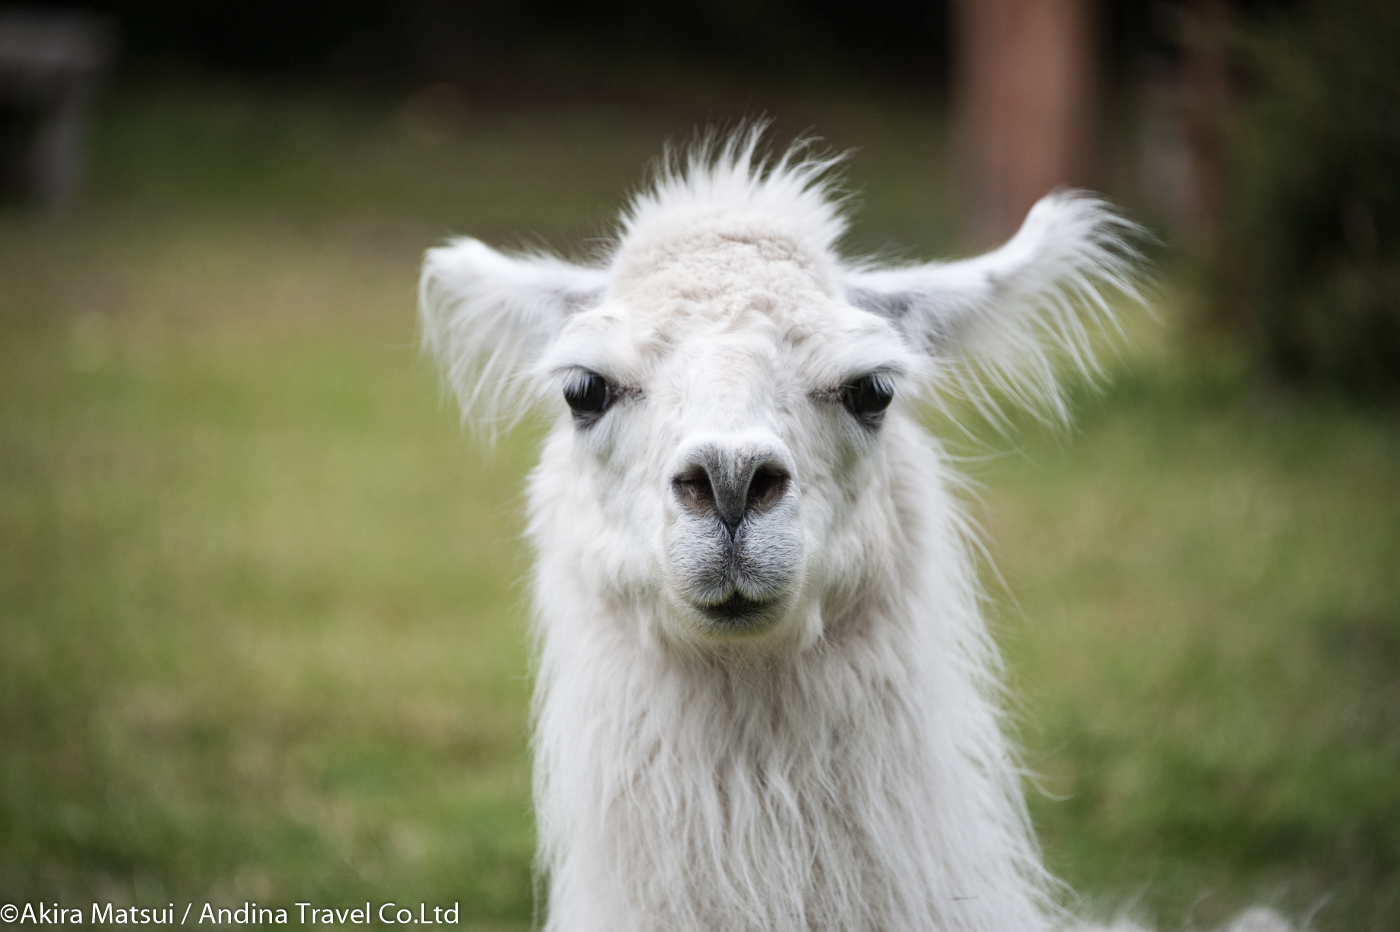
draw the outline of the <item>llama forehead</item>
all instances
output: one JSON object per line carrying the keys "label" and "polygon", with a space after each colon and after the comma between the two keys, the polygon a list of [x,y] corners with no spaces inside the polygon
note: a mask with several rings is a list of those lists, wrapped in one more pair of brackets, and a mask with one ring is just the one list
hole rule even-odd
{"label": "llama forehead", "polygon": [[776,295],[813,290],[829,295],[835,292],[836,259],[825,236],[814,236],[792,218],[754,209],[712,210],[677,210],[660,216],[648,224],[632,226],[617,245],[610,268],[615,293],[626,294],[655,287],[672,288],[679,286],[696,295],[717,296],[738,287],[766,287]]}
{"label": "llama forehead", "polygon": [[888,322],[814,290],[796,291],[777,298],[764,286],[742,281],[714,296],[683,293],[655,282],[647,288],[575,316],[548,357],[547,367],[554,371],[570,368],[588,369],[675,402],[751,391],[780,404],[790,396],[833,388],[856,375],[877,370],[898,374],[908,372],[921,365]]}

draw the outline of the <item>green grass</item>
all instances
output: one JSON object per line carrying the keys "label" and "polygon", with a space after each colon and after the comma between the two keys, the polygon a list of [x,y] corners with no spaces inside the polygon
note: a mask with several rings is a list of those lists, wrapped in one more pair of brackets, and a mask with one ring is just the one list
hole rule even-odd
{"label": "green grass", "polygon": [[[0,213],[0,902],[125,903],[460,903],[464,926],[525,929],[532,919],[527,700],[519,489],[537,436],[528,426],[486,453],[464,436],[415,345],[413,291],[420,251],[450,230],[585,249],[667,137],[686,138],[693,120],[736,115],[723,88],[678,107],[476,112],[425,135],[395,102],[217,88],[146,89],[118,94],[100,126],[91,195],[66,217]],[[1211,926],[1248,903],[1271,902],[1325,930],[1400,928],[1400,426],[1391,415],[1262,396],[1175,338],[1168,307],[1101,396],[1083,393],[1074,437],[1019,431],[1017,452],[968,463],[1005,588],[992,584],[1028,765],[1042,775],[1031,805],[1051,865],[1101,914],[1130,906],[1167,929]],[[939,119],[916,102],[807,96],[764,101],[783,133],[815,127],[838,148],[860,146],[849,175],[866,206],[853,242],[935,256],[952,242]]]}
{"label": "green grass", "polygon": [[1020,610],[1002,612],[1030,767],[1045,775],[1031,807],[1051,865],[1104,910],[1133,904],[1142,914],[1210,929],[1250,903],[1269,903],[1298,918],[1317,910],[1316,925],[1325,929],[1394,929],[1400,917],[1400,604],[1394,577],[1400,558],[1400,434],[1394,422],[1317,403],[1270,409],[1254,401],[1211,397],[1198,370],[1193,385],[1142,360],[1138,377],[1124,376],[1107,400],[1087,404],[1079,435],[1067,446],[1033,443],[1026,458],[999,462],[982,477],[990,485],[987,527]]}

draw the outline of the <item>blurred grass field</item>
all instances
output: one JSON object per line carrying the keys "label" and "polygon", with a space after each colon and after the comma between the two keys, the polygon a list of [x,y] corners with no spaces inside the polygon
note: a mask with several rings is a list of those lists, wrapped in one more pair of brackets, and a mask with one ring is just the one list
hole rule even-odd
{"label": "blurred grass field", "polygon": [[[464,926],[520,930],[532,924],[526,645],[519,491],[538,432],[526,426],[488,453],[465,436],[415,343],[414,287],[420,251],[450,232],[585,251],[667,139],[685,140],[695,122],[743,115],[703,96],[670,110],[640,104],[440,115],[396,100],[206,86],[192,89],[128,88],[110,97],[98,129],[91,193],[65,216],[43,217],[12,206],[0,213],[0,901],[134,903],[459,903]],[[982,497],[974,504],[1004,583],[988,575],[998,634],[1007,652],[1034,818],[1050,865],[1082,895],[1078,908],[1104,917],[1124,908],[1166,929],[1211,927],[1249,903],[1270,903],[1322,930],[1400,929],[1400,422],[1394,413],[1266,394],[1250,387],[1227,350],[1183,339],[1173,300],[1163,301],[1161,327],[1140,321],[1104,392],[1076,391],[1080,419],[1071,437],[1026,426],[1011,438],[959,443]],[[954,243],[941,119],[920,102],[852,94],[765,100],[780,137],[812,127],[838,149],[857,147],[847,178],[860,197],[854,247],[937,257]]]}

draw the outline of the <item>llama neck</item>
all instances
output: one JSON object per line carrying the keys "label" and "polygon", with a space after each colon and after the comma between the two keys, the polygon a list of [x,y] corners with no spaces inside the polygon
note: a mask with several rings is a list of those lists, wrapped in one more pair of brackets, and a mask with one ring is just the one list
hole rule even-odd
{"label": "llama neck", "polygon": [[[988,709],[958,707],[958,670],[914,662],[906,644],[890,644],[871,634],[854,660],[848,652],[818,648],[786,668],[719,671],[618,643],[571,657],[568,675],[543,670],[535,744],[540,828],[552,884],[552,929],[630,929],[635,917],[666,917],[665,929],[1035,929],[1040,921],[1036,888],[1024,878],[1037,869],[1004,770],[1004,751]],[[600,910],[596,924],[574,922],[591,910]],[[600,675],[574,673],[585,662]]]}

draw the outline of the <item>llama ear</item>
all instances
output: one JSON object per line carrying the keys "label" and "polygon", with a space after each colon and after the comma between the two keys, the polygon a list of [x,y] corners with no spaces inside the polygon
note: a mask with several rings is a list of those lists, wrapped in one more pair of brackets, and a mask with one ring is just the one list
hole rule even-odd
{"label": "llama ear", "polygon": [[604,270],[574,265],[547,255],[506,255],[466,237],[427,251],[419,284],[419,313],[424,347],[434,355],[460,403],[464,417],[494,428],[503,418],[508,423],[528,408],[537,393],[528,376],[530,367],[552,341],[570,315],[602,302],[608,280]]}
{"label": "llama ear", "polygon": [[1083,193],[1061,191],[1047,196],[1035,204],[1018,232],[1000,248],[972,259],[889,269],[857,269],[847,274],[844,293],[849,304],[890,319],[914,345],[944,364],[938,368],[982,408],[995,416],[989,388],[999,388],[1008,398],[1036,412],[1065,416],[1065,406],[1054,373],[1052,355],[1063,350],[1086,377],[1096,372],[1086,320],[1118,329],[1116,316],[1105,297],[1116,292],[1142,304],[1132,274],[1141,257],[1131,244],[1142,231],[1116,214],[1103,200]]}

